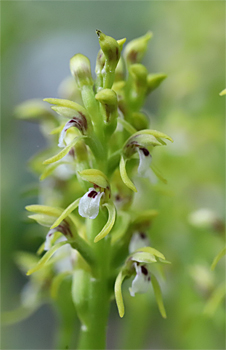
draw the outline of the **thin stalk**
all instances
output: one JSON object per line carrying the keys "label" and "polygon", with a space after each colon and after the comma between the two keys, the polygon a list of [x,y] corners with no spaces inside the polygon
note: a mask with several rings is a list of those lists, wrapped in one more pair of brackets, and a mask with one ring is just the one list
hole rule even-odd
{"label": "thin stalk", "polygon": [[82,324],[81,329],[78,349],[105,349],[106,345],[106,329],[108,317],[110,300],[110,295],[108,286],[109,266],[109,257],[110,241],[109,236],[94,244],[94,239],[101,230],[106,222],[107,218],[106,211],[105,209],[101,210],[97,218],[93,220],[87,218],[87,236],[95,254],[97,263],[94,269],[94,274],[95,278],[90,275],[89,281],[87,279],[85,288],[89,291],[87,296],[88,300],[88,309],[87,311],[89,315],[86,325]]}

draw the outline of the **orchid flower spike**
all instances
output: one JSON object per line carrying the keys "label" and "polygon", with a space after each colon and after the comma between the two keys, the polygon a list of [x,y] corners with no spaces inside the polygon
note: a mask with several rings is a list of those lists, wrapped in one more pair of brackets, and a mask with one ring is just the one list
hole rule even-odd
{"label": "orchid flower spike", "polygon": [[130,289],[129,287],[130,295],[134,297],[136,293],[142,294],[147,292],[148,291],[151,279],[151,277],[146,265],[141,265],[135,261],[134,266],[136,273],[136,275],[132,282],[132,285]]}

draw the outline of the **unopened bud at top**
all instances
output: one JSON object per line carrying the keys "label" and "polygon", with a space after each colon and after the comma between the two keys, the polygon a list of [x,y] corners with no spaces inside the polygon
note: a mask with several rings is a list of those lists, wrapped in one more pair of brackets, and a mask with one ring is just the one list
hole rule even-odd
{"label": "unopened bud at top", "polygon": [[100,46],[103,52],[107,62],[107,64],[105,68],[113,71],[116,67],[120,57],[120,46],[118,42],[113,38],[109,36],[106,35],[99,30],[96,30],[97,35],[99,40]]}
{"label": "unopened bud at top", "polygon": [[151,39],[153,35],[152,32],[149,31],[143,36],[133,40],[127,44],[126,48],[125,46],[124,56],[126,61],[128,65],[141,62],[142,59],[147,49],[147,45],[149,40]]}
{"label": "unopened bud at top", "polygon": [[92,77],[90,63],[89,59],[85,56],[81,54],[77,54],[71,58],[70,63],[70,68],[71,72],[74,77],[77,84],[80,89],[84,86],[87,85],[93,86],[94,82]]}

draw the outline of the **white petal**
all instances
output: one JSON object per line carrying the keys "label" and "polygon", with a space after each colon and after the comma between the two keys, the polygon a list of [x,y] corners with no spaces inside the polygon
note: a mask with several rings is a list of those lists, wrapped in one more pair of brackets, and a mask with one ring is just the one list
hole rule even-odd
{"label": "white petal", "polygon": [[47,251],[51,248],[52,244],[51,241],[53,237],[53,235],[56,231],[56,229],[51,229],[47,234],[45,242],[44,250]]}
{"label": "white petal", "polygon": [[146,174],[149,169],[152,160],[152,156],[150,154],[146,156],[142,150],[138,148],[138,152],[140,160],[138,168],[138,173],[141,177],[145,177],[148,175]]}
{"label": "white petal", "polygon": [[151,245],[149,239],[146,234],[137,232],[138,233],[133,234],[132,238],[129,245],[129,252],[132,253],[136,250],[143,247]]}
{"label": "white petal", "polygon": [[75,126],[75,123],[72,122],[72,120],[69,120],[65,125],[59,137],[58,147],[63,148],[67,145],[65,138],[66,138],[66,131],[70,128]]}
{"label": "white petal", "polygon": [[[80,216],[84,217],[88,217],[91,219],[95,219],[99,213],[100,200],[102,196],[105,193],[101,192],[103,193],[98,192],[94,189],[94,188],[90,188],[88,192],[80,199],[78,211]],[[97,192],[97,193],[95,197],[89,197],[89,194],[93,191]]]}
{"label": "white petal", "polygon": [[[147,274],[142,273],[142,266],[135,263],[136,275],[133,281],[132,280],[132,285],[129,289],[131,296],[133,296],[134,297],[136,293],[142,294],[147,292],[149,287],[150,281],[150,277],[149,273]],[[146,267],[145,269],[147,270]]]}
{"label": "white petal", "polygon": [[60,134],[58,143],[58,147],[63,148],[66,146],[65,139],[64,141],[66,132],[65,128],[66,124]]}

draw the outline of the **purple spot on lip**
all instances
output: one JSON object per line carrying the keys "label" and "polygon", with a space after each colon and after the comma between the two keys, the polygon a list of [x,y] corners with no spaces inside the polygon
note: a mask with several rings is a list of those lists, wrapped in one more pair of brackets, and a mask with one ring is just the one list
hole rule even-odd
{"label": "purple spot on lip", "polygon": [[93,190],[90,192],[89,191],[88,197],[91,198],[95,198],[97,196],[97,192]]}
{"label": "purple spot on lip", "polygon": [[146,148],[140,148],[140,149],[143,153],[145,156],[149,156],[150,153],[149,152]]}
{"label": "purple spot on lip", "polygon": [[142,232],[139,233],[139,234],[142,239],[145,239],[146,238],[146,234]]}
{"label": "purple spot on lip", "polygon": [[141,270],[142,274],[144,274],[146,277],[148,275],[148,271],[145,266],[141,266]]}

